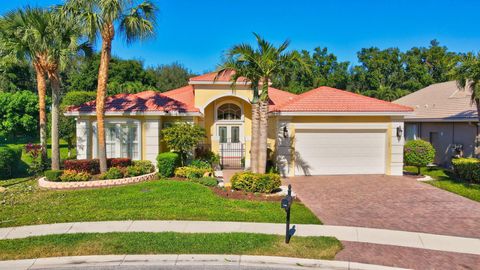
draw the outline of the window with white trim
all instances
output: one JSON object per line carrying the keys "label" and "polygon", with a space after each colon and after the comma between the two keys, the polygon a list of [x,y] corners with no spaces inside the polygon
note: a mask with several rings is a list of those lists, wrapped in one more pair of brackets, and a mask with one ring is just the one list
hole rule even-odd
{"label": "window with white trim", "polygon": [[126,123],[107,123],[105,128],[106,134],[106,150],[107,158],[130,158],[134,160],[140,160],[140,143],[139,124],[132,122],[128,122]]}
{"label": "window with white trim", "polygon": [[241,113],[242,115],[241,109],[239,106],[231,103],[227,103],[218,107],[217,112],[217,120],[241,120]]}

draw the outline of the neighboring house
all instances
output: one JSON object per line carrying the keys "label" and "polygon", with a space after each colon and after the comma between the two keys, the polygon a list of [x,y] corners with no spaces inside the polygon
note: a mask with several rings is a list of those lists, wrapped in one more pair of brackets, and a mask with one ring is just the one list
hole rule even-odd
{"label": "neighboring house", "polygon": [[[403,118],[414,110],[408,107],[391,103],[328,87],[322,87],[297,95],[269,87],[270,105],[269,109],[268,146],[271,150],[270,159],[275,162],[283,175],[376,174],[401,175],[403,167]],[[236,85],[232,90],[229,73],[215,79],[216,72],[191,78],[187,86],[166,92],[147,91],[135,94],[120,94],[106,98],[106,136],[108,157],[128,157],[155,161],[157,154],[168,149],[161,143],[160,130],[177,121],[185,121],[197,124],[205,128],[207,135],[203,145],[220,155],[222,164],[226,167],[250,167],[251,109],[252,91],[249,83],[241,78]],[[77,117],[77,159],[97,158],[95,100],[79,106],[71,107],[66,115]]]}
{"label": "neighboring house", "polygon": [[405,118],[405,135],[407,140],[416,139],[421,139],[431,142],[436,151],[435,163],[442,166],[450,166],[452,157],[461,154],[466,157],[473,157],[476,145],[475,138],[478,133],[478,122],[477,109],[471,102],[471,93],[467,90],[460,89],[454,80],[447,82],[434,84],[394,101],[395,103],[413,107],[416,113]]}

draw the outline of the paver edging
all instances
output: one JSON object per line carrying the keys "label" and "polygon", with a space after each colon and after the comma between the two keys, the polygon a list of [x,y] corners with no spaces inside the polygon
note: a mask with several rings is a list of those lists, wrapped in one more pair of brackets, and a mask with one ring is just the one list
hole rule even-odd
{"label": "paver edging", "polygon": [[107,187],[118,186],[136,183],[152,180],[156,178],[157,172],[147,174],[143,175],[134,177],[130,177],[119,179],[96,180],[92,181],[76,182],[57,182],[49,181],[44,177],[40,178],[38,181],[39,186],[46,189],[64,190],[69,189],[83,189],[92,188]]}

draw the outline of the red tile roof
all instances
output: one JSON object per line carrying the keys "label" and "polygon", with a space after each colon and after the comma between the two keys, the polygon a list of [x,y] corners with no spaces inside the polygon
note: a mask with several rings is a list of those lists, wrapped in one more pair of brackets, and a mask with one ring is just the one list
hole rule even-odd
{"label": "red tile roof", "polygon": [[[201,81],[205,81],[230,82],[231,80],[231,76],[236,72],[232,70],[227,70],[225,71],[218,75],[217,76],[218,72],[213,72],[190,78],[190,81],[195,82]],[[241,77],[237,79],[237,82],[247,82],[249,81],[245,77]]]}
{"label": "red tile roof", "polygon": [[299,95],[290,102],[275,107],[275,111],[280,112],[410,112],[414,110],[409,107],[357,94],[350,92],[329,87],[322,86]]}
{"label": "red tile roof", "polygon": [[281,90],[271,87],[269,87],[268,92],[270,100],[269,105],[269,111],[276,111],[276,108],[278,108],[282,105],[289,102],[293,101],[297,96],[298,95],[285,91]]}
{"label": "red tile roof", "polygon": [[[162,93],[150,90],[134,94],[118,94],[113,96],[107,97],[105,105],[105,112],[121,112],[158,111],[168,111],[191,112],[198,112],[199,110],[194,107],[194,93],[193,86],[188,86],[182,87],[177,89]],[[78,106],[69,107],[69,112],[94,112],[96,101],[91,101]]]}

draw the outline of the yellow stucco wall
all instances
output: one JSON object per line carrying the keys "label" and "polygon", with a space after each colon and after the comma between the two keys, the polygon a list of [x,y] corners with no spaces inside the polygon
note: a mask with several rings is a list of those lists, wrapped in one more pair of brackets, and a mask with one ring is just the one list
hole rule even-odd
{"label": "yellow stucco wall", "polygon": [[222,97],[229,96],[235,96],[246,101],[253,99],[253,92],[247,86],[237,85],[234,90],[228,85],[195,85],[195,106],[202,111],[203,109],[214,101]]}

